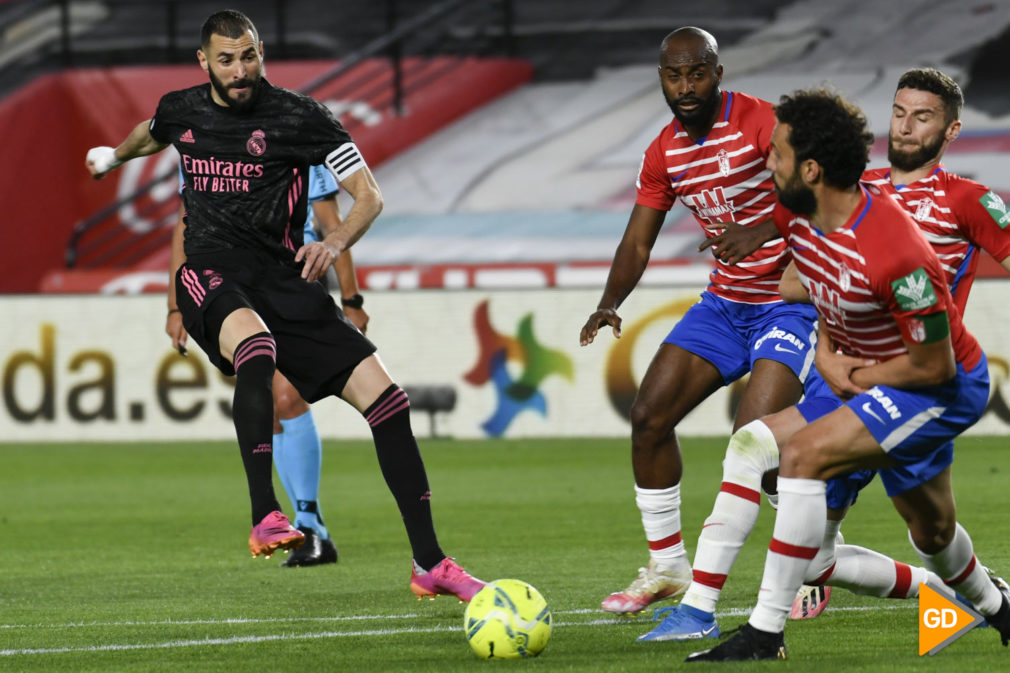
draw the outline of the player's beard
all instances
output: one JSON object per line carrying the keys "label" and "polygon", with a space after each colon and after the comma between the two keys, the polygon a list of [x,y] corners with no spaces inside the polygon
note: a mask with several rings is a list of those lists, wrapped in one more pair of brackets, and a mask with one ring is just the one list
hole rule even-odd
{"label": "player's beard", "polygon": [[[704,99],[691,95],[684,96],[678,99],[672,99],[663,88],[663,94],[669,107],[678,121],[685,127],[692,127],[704,124],[711,121],[721,100],[721,92],[718,87],[714,87],[712,92],[708,98]],[[699,104],[697,108],[689,112],[681,110],[677,105],[684,102],[694,102]]]}
{"label": "player's beard", "polygon": [[803,184],[797,173],[795,171],[781,188],[776,181],[775,186],[779,202],[786,208],[796,214],[809,217],[816,211],[817,203],[813,190]]}
{"label": "player's beard", "polygon": [[902,150],[895,147],[893,138],[889,133],[888,144],[888,161],[894,167],[902,171],[913,171],[921,167],[935,158],[940,154],[944,140],[944,132],[940,131],[932,138],[928,138],[919,146],[915,149],[909,150]]}
{"label": "player's beard", "polygon": [[[208,69],[209,78],[212,85],[219,95],[227,104],[231,108],[238,112],[243,113],[250,111],[255,104],[259,93],[262,79],[260,75],[254,79],[248,78],[235,82],[226,87],[214,74],[212,69]],[[229,95],[229,88],[243,88],[245,87],[251,87],[250,95],[245,100],[237,100]]]}

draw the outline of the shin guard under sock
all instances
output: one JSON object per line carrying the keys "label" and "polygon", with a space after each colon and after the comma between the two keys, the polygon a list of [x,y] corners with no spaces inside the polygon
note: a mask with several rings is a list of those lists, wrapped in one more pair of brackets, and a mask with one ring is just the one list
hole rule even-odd
{"label": "shin guard under sock", "polygon": [[273,412],[272,380],[276,366],[276,344],[271,334],[264,332],[253,335],[242,341],[235,349],[233,361],[236,377],[233,405],[233,420],[247,479],[252,509],[252,522],[255,527],[268,513],[280,509],[274,493],[272,476],[272,446]]}
{"label": "shin guard under sock", "polygon": [[392,384],[362,413],[372,429],[379,464],[384,478],[400,510],[415,560],[423,569],[428,570],[438,564],[445,556],[440,547],[434,530],[430,505],[431,495],[424,465],[410,425],[409,402],[405,392],[398,385]]}

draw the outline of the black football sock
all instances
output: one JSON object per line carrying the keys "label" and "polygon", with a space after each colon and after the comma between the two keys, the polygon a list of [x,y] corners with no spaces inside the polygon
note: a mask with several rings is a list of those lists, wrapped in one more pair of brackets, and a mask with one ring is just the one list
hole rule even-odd
{"label": "black football sock", "polygon": [[362,414],[371,427],[380,468],[388,486],[396,501],[405,525],[415,561],[425,570],[429,570],[445,558],[437,540],[431,514],[430,501],[431,495],[423,462],[410,425],[409,402],[405,392],[398,385],[392,384]]}
{"label": "black football sock", "polygon": [[247,478],[252,510],[252,522],[254,526],[272,511],[281,509],[273,490],[272,459],[273,409],[272,381],[276,365],[276,344],[271,334],[263,331],[244,340],[235,349],[233,361],[236,377],[233,405],[233,418],[240,450]]}

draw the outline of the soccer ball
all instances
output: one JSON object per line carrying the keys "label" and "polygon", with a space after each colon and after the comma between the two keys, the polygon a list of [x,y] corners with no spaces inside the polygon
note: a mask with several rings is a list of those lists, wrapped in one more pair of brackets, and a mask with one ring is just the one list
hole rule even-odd
{"label": "soccer ball", "polygon": [[489,583],[470,600],[464,615],[464,630],[470,646],[479,657],[486,659],[531,657],[539,654],[547,644],[551,630],[551,613],[544,598],[536,589],[527,583],[516,579],[500,579]]}

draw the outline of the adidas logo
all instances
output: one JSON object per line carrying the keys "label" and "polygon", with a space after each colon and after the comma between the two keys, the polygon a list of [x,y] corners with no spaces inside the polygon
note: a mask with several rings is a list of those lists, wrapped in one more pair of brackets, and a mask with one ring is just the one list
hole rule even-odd
{"label": "adidas logo", "polygon": [[192,143],[196,143],[191,129],[187,129],[179,139],[179,142]]}

